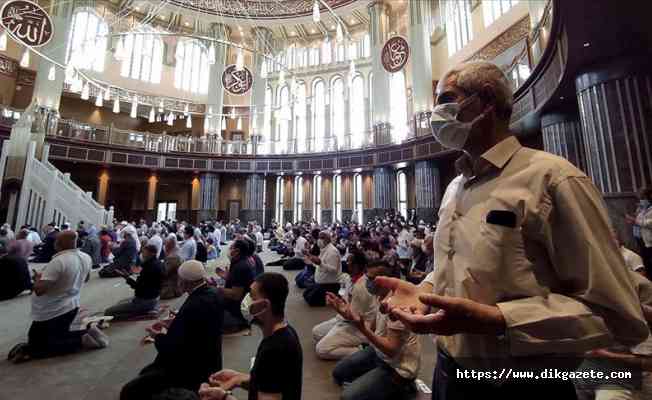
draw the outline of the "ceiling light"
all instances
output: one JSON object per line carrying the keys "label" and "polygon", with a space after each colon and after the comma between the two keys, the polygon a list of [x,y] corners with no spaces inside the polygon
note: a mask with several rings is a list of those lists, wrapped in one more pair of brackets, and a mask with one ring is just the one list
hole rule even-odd
{"label": "ceiling light", "polygon": [[227,125],[226,118],[227,117],[223,117],[221,121],[220,131],[221,130],[226,130]]}
{"label": "ceiling light", "polygon": [[7,38],[7,34],[6,31],[3,31],[0,35],[0,51],[6,51],[7,47],[7,42],[8,42]]}
{"label": "ceiling light", "polygon": [[585,42],[583,45],[585,48],[590,47],[590,42]]}
{"label": "ceiling light", "polygon": [[311,33],[314,34],[315,33],[315,29],[311,29]]}
{"label": "ceiling light", "polygon": [[110,88],[107,88],[104,93],[104,100],[109,101],[110,101]]}
{"label": "ceiling light", "polygon": [[30,53],[28,48],[26,48],[25,51],[24,51],[20,61],[20,66],[24,68],[25,68],[29,67],[30,61]]}
{"label": "ceiling light", "polygon": [[320,13],[319,0],[315,0],[313,7],[313,21],[316,23],[320,21]]}
{"label": "ceiling light", "polygon": [[72,62],[70,62],[66,65],[65,72],[65,80],[67,81],[71,81],[74,79],[75,71]]}
{"label": "ceiling light", "polygon": [[164,102],[162,98],[159,103],[158,110],[161,114],[164,110]]}
{"label": "ceiling light", "polygon": [[90,92],[89,82],[85,82],[82,89],[81,94],[81,99],[84,100],[89,100]]}
{"label": "ceiling light", "polygon": [[119,99],[117,94],[115,100],[114,98],[113,109],[113,113],[117,114],[120,113],[120,104]]}
{"label": "ceiling light", "polygon": [[54,81],[56,78],[56,69],[53,63],[50,67],[48,75],[48,80],[50,81]]}
{"label": "ceiling light", "polygon": [[290,32],[291,37],[292,36],[296,35],[296,32],[292,31],[293,32]]}
{"label": "ceiling light", "polygon": [[140,11],[140,7],[136,6],[135,9],[136,11]]}
{"label": "ceiling light", "polygon": [[192,120],[191,116],[187,116],[186,121],[186,128],[191,129],[192,127]]}
{"label": "ceiling light", "polygon": [[336,25],[331,25],[331,29],[335,29],[336,27]]}
{"label": "ceiling light", "polygon": [[160,15],[159,18],[161,19],[165,19],[165,16],[164,15]]}
{"label": "ceiling light", "polygon": [[130,116],[131,118],[135,118],[137,117],[138,99],[136,95],[134,95],[131,107],[131,111]]}
{"label": "ceiling light", "polygon": [[189,112],[189,105],[187,102],[184,107],[184,116],[188,116]]}
{"label": "ceiling light", "polygon": [[350,22],[352,23],[350,24],[355,24],[356,22],[357,21],[353,18],[351,18]]}
{"label": "ceiling light", "polygon": [[102,92],[100,89],[99,93],[96,98],[95,105],[97,107],[103,107],[103,101],[104,101]]}
{"label": "ceiling light", "polygon": [[155,111],[154,107],[151,107],[149,115],[149,123],[154,123],[156,119]]}
{"label": "ceiling light", "polygon": [[236,130],[242,131],[243,127],[242,129],[242,118],[240,117],[237,119]]}
{"label": "ceiling light", "polygon": [[235,119],[236,117],[235,108],[233,107],[231,111],[230,119],[231,117],[231,119]]}
{"label": "ceiling light", "polygon": [[185,26],[189,26],[190,24],[190,23],[186,21],[185,24]]}

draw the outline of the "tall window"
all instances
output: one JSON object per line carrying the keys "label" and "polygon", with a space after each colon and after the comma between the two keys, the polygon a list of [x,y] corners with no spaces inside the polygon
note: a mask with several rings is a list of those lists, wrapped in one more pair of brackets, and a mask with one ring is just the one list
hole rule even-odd
{"label": "tall window", "polygon": [[330,40],[326,40],[322,43],[321,48],[321,64],[328,64],[332,62],[332,53],[331,42]]}
{"label": "tall window", "polygon": [[277,118],[277,133],[276,154],[285,153],[287,152],[289,133],[289,120],[291,119],[291,115],[289,93],[289,87],[286,85],[281,88],[277,97],[278,101],[277,107],[279,108],[279,114]]}
{"label": "tall window", "polygon": [[451,56],[464,47],[472,38],[472,31],[471,8],[470,0],[454,1],[440,0],[440,9],[444,10],[445,22],[449,56]]}
{"label": "tall window", "polygon": [[348,60],[354,60],[358,58],[358,42],[349,42],[348,45]]}
{"label": "tall window", "polygon": [[363,57],[370,57],[371,53],[371,49],[370,36],[368,32],[367,34],[365,34],[363,41]]}
{"label": "tall window", "polygon": [[321,224],[321,189],[322,177],[319,175],[315,175],[313,182],[313,218],[318,222],[316,223]]}
{"label": "tall window", "polygon": [[333,178],[333,202],[334,220],[342,222],[342,197],[341,186],[341,175],[335,175]]}
{"label": "tall window", "polygon": [[358,75],[352,81],[350,92],[357,95],[350,96],[351,139],[351,145],[353,148],[357,148],[361,146],[364,137],[365,129],[364,97],[364,84],[362,76]]}
{"label": "tall window", "polygon": [[324,147],[325,131],[325,102],[326,98],[325,85],[322,80],[316,80],[313,85],[312,109],[313,115],[313,128],[312,132],[313,146],[313,151],[322,151]]}
{"label": "tall window", "polygon": [[407,97],[405,83],[405,77],[403,71],[400,71],[391,75],[390,88],[390,101],[392,134],[394,141],[399,143],[405,140],[407,132]]}
{"label": "tall window", "polygon": [[272,88],[268,86],[265,91],[265,99],[264,112],[263,116],[264,120],[263,124],[265,147],[265,153],[268,154],[271,152],[271,143],[272,135],[271,125],[272,115],[273,99],[273,95]]}
{"label": "tall window", "polygon": [[373,99],[374,99],[373,94],[373,73],[371,73],[370,72],[368,81],[369,93],[369,122],[370,128],[374,126],[373,109],[374,104]]}
{"label": "tall window", "polygon": [[209,81],[209,64],[207,51],[204,45],[197,40],[186,40],[178,42],[176,52],[175,82],[174,82],[175,88],[195,93],[207,93]]}
{"label": "tall window", "polygon": [[508,10],[517,4],[519,0],[482,0],[482,5],[485,27],[488,27],[502,15],[506,13]]}
{"label": "tall window", "polygon": [[363,217],[363,200],[362,179],[362,175],[358,173],[354,177],[354,213],[355,219],[358,223],[362,224],[364,222]]}
{"label": "tall window", "polygon": [[300,176],[296,176],[294,184],[294,222],[297,223],[303,220],[302,214],[303,210],[303,178]]}
{"label": "tall window", "polygon": [[397,175],[398,200],[398,211],[403,217],[407,219],[408,215],[407,214],[407,177],[404,171],[400,171]]}
{"label": "tall window", "polygon": [[276,212],[275,219],[279,225],[283,224],[284,199],[283,176],[278,176],[276,183]]}
{"label": "tall window", "polygon": [[294,104],[294,110],[295,120],[294,131],[296,132],[295,136],[297,144],[296,148],[299,153],[305,152],[306,148],[306,132],[307,128],[306,109],[306,86],[304,82],[297,83],[296,96],[296,101]]}
{"label": "tall window", "polygon": [[331,116],[331,122],[332,132],[335,137],[337,148],[341,147],[344,141],[345,121],[345,110],[344,87],[343,81],[340,77],[336,77],[331,83],[331,99],[330,103],[332,111]]}
{"label": "tall window", "polygon": [[346,57],[345,56],[345,47],[344,42],[342,42],[336,45],[336,62],[344,62]]}
{"label": "tall window", "polygon": [[105,57],[105,53],[107,45],[108,26],[106,22],[93,11],[83,10],[74,14],[69,34],[68,45],[66,51],[66,64],[72,60],[75,66],[82,69],[91,69],[98,72],[104,72]]}
{"label": "tall window", "polygon": [[318,48],[310,48],[309,51],[309,64],[310,66],[314,66],[319,65],[319,57],[320,49]]}
{"label": "tall window", "polygon": [[150,34],[134,33],[128,34],[124,40],[124,46],[127,57],[122,61],[121,76],[153,83],[160,83],[161,79],[163,51],[163,44],[160,38],[152,30]]}

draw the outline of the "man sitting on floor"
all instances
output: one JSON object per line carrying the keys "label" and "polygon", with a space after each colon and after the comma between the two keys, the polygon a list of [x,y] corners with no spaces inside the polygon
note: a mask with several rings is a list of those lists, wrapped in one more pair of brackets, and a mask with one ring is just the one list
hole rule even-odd
{"label": "man sitting on floor", "polygon": [[[399,400],[412,398],[416,391],[414,382],[420,367],[420,343],[417,335],[409,330],[399,321],[390,321],[388,314],[376,313],[375,324],[368,325],[352,308],[347,302],[332,294],[328,294],[328,303],[343,317],[351,322],[368,340],[371,345],[339,361],[333,371],[333,377],[338,384],[350,383],[342,391],[342,400],[368,399],[373,400]],[[379,299],[383,299],[389,291],[376,285],[373,280],[379,276],[401,277],[399,267],[393,267],[385,260],[377,260],[369,263],[366,271],[367,279],[367,290]]]}
{"label": "man sitting on floor", "polygon": [[252,249],[247,239],[240,239],[234,241],[229,249],[231,262],[224,288],[221,289],[223,293],[225,306],[224,319],[224,333],[234,333],[248,328],[249,324],[244,318],[241,311],[241,304],[243,299],[248,292],[250,286],[254,279],[254,267],[250,262],[250,253]]}
{"label": "man sitting on floor", "polygon": [[134,297],[123,300],[105,311],[105,316],[113,316],[115,320],[124,320],[157,312],[159,307],[159,302],[162,284],[163,271],[163,267],[160,261],[157,257],[157,247],[151,243],[142,248],[141,255],[141,266],[133,269],[140,272],[137,279],[133,279],[128,273],[124,273],[117,269],[117,271],[124,276],[127,284],[135,290]]}
{"label": "man sitting on floor", "polygon": [[[338,313],[335,317],[316,325],[313,329],[313,337],[316,343],[316,353],[319,358],[327,360],[339,360],[357,352],[362,344],[367,342],[366,338],[352,322],[345,319]],[[364,272],[368,261],[362,252],[356,251],[349,256],[348,263],[348,269],[351,274],[352,285],[346,291],[344,298],[350,303],[352,311],[361,317],[368,325],[372,325],[378,310],[378,303],[375,298],[367,289],[367,278]]]}
{"label": "man sitting on floor", "polygon": [[243,302],[244,312],[253,318],[253,323],[262,327],[263,338],[258,348],[253,366],[249,374],[226,369],[212,375],[207,383],[202,384],[199,393],[202,400],[236,400],[229,390],[240,387],[249,391],[248,399],[259,400],[301,400],[302,384],[302,351],[297,333],[285,320],[285,305],[289,291],[288,282],[283,275],[276,273],[265,273],[258,276],[251,286],[249,301]]}
{"label": "man sitting on floor", "polygon": [[327,231],[323,231],[319,233],[318,245],[320,249],[320,256],[316,256],[310,255],[305,258],[306,263],[310,263],[314,264],[316,269],[314,278],[315,284],[304,291],[303,296],[307,303],[312,307],[319,306],[324,306],[326,303],[326,293],[329,292],[336,294],[339,290],[340,286],[339,281],[342,267],[340,251],[331,243],[331,234]]}
{"label": "man sitting on floor", "polygon": [[136,378],[124,386],[120,396],[120,400],[145,400],[172,387],[186,389],[197,392],[201,383],[207,381],[211,373],[222,368],[222,338],[223,302],[221,297],[215,289],[207,285],[205,279],[206,271],[202,264],[194,259],[183,263],[178,272],[180,283],[189,295],[166,331],[150,329],[149,333],[153,338],[158,354],[153,363],[144,368]]}
{"label": "man sitting on floor", "polygon": [[138,255],[138,242],[137,237],[133,229],[124,228],[119,235],[122,236],[119,247],[113,250],[114,258],[113,263],[102,268],[99,272],[100,277],[105,278],[117,277],[122,276],[129,271],[134,264]]}
{"label": "man sitting on floor", "polygon": [[32,313],[33,321],[28,332],[28,343],[23,343],[14,347],[9,354],[8,359],[16,363],[26,361],[32,358],[42,358],[56,356],[75,352],[83,348],[103,348],[108,346],[108,337],[95,326],[91,327],[87,330],[70,331],[70,327],[78,312],[80,304],[80,292],[83,285],[90,278],[91,260],[89,256],[76,249],[77,235],[74,231],[60,232],[56,239],[55,248],[58,252],[40,273],[35,271],[32,301]]}

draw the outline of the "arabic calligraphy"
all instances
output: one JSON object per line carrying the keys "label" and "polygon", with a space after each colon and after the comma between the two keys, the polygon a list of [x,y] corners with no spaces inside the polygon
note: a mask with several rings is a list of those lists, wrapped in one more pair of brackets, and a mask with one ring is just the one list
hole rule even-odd
{"label": "arabic calligraphy", "polygon": [[387,41],[383,47],[381,55],[381,61],[383,66],[388,72],[393,73],[400,71],[407,63],[409,58],[410,50],[407,40],[400,36],[394,36],[387,40]]}
{"label": "arabic calligraphy", "polygon": [[249,69],[245,68],[240,71],[236,71],[236,65],[228,65],[225,69],[222,75],[222,83],[225,90],[231,94],[236,95],[244,95],[250,90],[253,84],[253,76]]}
{"label": "arabic calligraphy", "polygon": [[38,5],[26,0],[12,0],[5,3],[0,12],[0,24],[16,38],[28,46],[35,47],[43,46],[49,42],[53,35],[53,24],[48,14]]}

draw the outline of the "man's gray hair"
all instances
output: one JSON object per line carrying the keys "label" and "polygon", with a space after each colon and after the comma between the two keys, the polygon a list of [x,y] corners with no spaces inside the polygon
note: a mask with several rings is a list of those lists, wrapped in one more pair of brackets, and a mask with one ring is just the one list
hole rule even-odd
{"label": "man's gray hair", "polygon": [[442,81],[453,80],[455,86],[468,94],[481,93],[485,90],[485,85],[490,86],[496,100],[496,114],[498,118],[507,121],[511,118],[513,103],[513,92],[510,84],[507,78],[501,69],[496,65],[490,62],[484,61],[475,61],[460,64],[448,71],[444,76]]}

